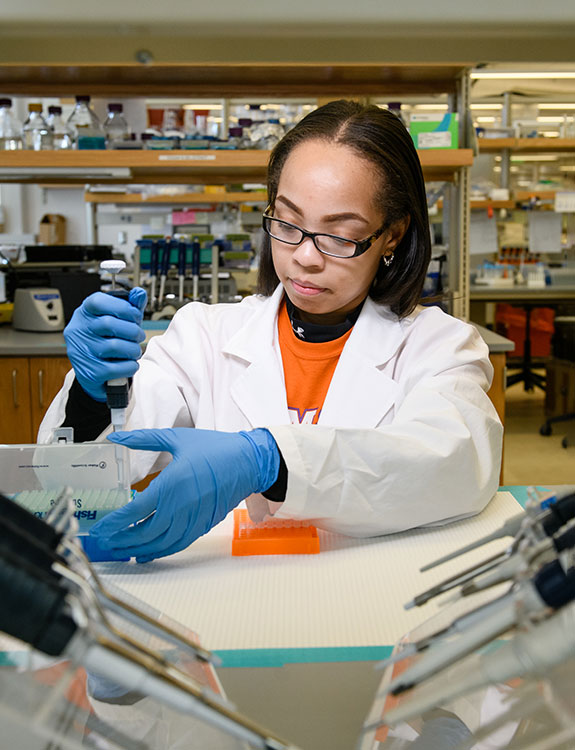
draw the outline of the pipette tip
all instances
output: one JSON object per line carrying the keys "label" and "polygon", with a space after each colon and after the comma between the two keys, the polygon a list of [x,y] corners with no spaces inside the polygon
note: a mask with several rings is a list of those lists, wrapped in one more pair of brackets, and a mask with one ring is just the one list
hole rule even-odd
{"label": "pipette tip", "polygon": [[407,644],[404,648],[393,654],[389,657],[375,664],[374,669],[377,670],[382,670],[415,654],[418,650],[415,644]]}

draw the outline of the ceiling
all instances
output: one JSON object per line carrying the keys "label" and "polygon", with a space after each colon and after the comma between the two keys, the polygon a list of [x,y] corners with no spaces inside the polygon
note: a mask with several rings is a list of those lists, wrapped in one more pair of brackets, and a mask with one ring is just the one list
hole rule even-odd
{"label": "ceiling", "polygon": [[157,62],[331,62],[335,63],[428,62],[568,62],[572,61],[575,44],[575,2],[571,0],[548,0],[544,3],[533,0],[458,0],[404,0],[400,3],[387,0],[293,0],[286,2],[221,0],[216,3],[201,3],[188,0],[165,0],[160,4],[135,0],[100,0],[96,4],[74,0],[24,0],[0,4],[0,63],[46,62],[57,63],[134,63],[143,49]]}

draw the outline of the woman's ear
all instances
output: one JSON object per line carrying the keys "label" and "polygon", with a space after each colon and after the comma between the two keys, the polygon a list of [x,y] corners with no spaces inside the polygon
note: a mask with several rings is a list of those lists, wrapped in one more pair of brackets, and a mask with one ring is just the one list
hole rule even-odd
{"label": "woman's ear", "polygon": [[382,249],[382,256],[393,254],[396,248],[401,242],[407,231],[410,225],[411,217],[408,215],[392,224],[387,231],[385,242]]}

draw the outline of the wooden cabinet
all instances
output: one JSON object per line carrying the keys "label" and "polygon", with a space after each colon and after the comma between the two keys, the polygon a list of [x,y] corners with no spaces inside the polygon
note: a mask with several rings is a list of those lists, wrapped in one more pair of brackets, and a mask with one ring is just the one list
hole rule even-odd
{"label": "wooden cabinet", "polygon": [[35,442],[38,428],[49,405],[61,387],[66,373],[71,367],[69,360],[65,357],[52,356],[54,357],[0,357],[0,443],[28,443]]}
{"label": "wooden cabinet", "polygon": [[31,431],[30,383],[28,358],[16,357],[0,358],[0,443],[30,443]]}
{"label": "wooden cabinet", "polygon": [[546,375],[545,414],[547,418],[561,416],[575,412],[575,362],[553,358],[546,364]]}
{"label": "wooden cabinet", "polygon": [[29,359],[32,441],[35,441],[39,426],[51,402],[62,386],[66,374],[72,366],[66,357],[34,357]]}

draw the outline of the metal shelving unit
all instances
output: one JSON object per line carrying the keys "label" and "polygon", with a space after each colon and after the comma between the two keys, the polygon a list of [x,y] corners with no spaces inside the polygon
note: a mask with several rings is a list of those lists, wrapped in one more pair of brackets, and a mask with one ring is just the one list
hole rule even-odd
{"label": "metal shelving unit", "polygon": [[[256,66],[251,64],[161,64],[146,66],[136,64],[72,65],[35,63],[28,65],[0,65],[0,91],[29,96],[66,96],[79,92],[102,96],[165,96],[198,97],[271,96],[275,97],[314,96],[322,99],[354,96],[365,99],[448,93],[451,110],[459,114],[459,149],[431,150],[418,152],[426,180],[445,183],[444,194],[445,232],[449,248],[449,288],[452,314],[465,319],[469,318],[469,169],[474,159],[470,144],[471,121],[469,115],[469,64],[311,64],[268,63]],[[264,182],[269,152],[263,151],[149,151],[0,152],[0,181],[27,184],[178,184],[221,185]],[[190,201],[167,198],[164,203],[233,202],[231,197],[220,200],[213,195],[194,194]],[[110,203],[129,203],[133,197],[117,194],[104,200]],[[87,217],[99,199],[88,198]]]}

